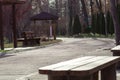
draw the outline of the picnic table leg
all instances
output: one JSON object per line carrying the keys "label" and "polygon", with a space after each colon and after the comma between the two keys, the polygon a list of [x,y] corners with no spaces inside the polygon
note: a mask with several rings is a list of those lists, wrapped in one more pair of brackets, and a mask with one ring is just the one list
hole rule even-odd
{"label": "picnic table leg", "polygon": [[116,65],[114,65],[116,64],[112,65],[103,69],[102,71],[101,69],[101,80],[116,80]]}

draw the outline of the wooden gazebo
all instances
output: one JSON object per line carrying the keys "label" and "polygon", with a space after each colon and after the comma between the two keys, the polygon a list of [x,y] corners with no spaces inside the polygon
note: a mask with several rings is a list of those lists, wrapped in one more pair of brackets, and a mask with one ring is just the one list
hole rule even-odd
{"label": "wooden gazebo", "polygon": [[15,5],[18,4],[22,4],[26,2],[23,0],[2,0],[4,1],[0,1],[0,38],[1,50],[4,50],[4,40],[3,27],[3,12],[2,14],[3,10],[2,12],[2,6],[5,5],[11,5],[12,6],[12,10],[13,18],[12,17],[13,23],[13,28],[12,26],[13,32],[14,46],[15,49],[17,46],[17,42],[16,29],[16,16]]}
{"label": "wooden gazebo", "polygon": [[57,21],[59,17],[50,13],[46,12],[42,12],[39,14],[37,14],[32,17],[31,16],[31,20],[35,22],[35,21],[42,20],[52,20],[53,31],[54,39],[55,41],[56,39],[56,21]]}

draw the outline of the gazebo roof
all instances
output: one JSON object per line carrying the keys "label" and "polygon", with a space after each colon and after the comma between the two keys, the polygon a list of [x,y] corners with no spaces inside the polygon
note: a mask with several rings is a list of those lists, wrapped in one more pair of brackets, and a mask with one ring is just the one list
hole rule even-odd
{"label": "gazebo roof", "polygon": [[37,14],[32,17],[31,16],[31,20],[58,20],[59,17],[50,13],[46,12],[42,12],[39,14]]}

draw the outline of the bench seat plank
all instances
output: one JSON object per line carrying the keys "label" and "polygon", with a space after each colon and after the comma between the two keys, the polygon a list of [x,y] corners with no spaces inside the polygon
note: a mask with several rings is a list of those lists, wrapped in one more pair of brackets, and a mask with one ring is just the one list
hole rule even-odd
{"label": "bench seat plank", "polygon": [[120,51],[120,45],[116,46],[110,50],[113,52],[114,51]]}
{"label": "bench seat plank", "polygon": [[17,41],[24,41],[26,39],[22,38],[18,38]]}
{"label": "bench seat plank", "polygon": [[[72,71],[82,71],[89,70],[93,69],[97,67],[104,67],[103,65],[107,63],[108,65],[107,66],[112,63],[112,64],[117,62],[118,61],[116,58],[117,57],[112,57],[110,58],[105,58],[95,62],[89,63],[83,66],[82,66],[72,69]],[[116,59],[115,61],[114,58],[115,59]],[[114,61],[112,61],[113,59]],[[103,66],[101,66],[101,65],[102,65]]]}

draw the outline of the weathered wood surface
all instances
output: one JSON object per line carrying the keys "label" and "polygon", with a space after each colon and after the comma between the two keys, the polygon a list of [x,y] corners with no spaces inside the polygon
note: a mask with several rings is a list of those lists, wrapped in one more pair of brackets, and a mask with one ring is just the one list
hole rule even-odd
{"label": "weathered wood surface", "polygon": [[120,52],[120,45],[116,46],[110,50],[113,52]]}
{"label": "weathered wood surface", "polygon": [[89,56],[87,57],[82,57],[75,59],[74,59],[67,61],[62,62],[48,66],[40,68],[39,69],[39,73],[42,74],[47,74],[48,76],[48,80],[95,80],[93,79],[98,80],[99,75],[98,74],[101,70],[101,80],[116,80],[116,63],[120,61],[120,57],[116,56]]}
{"label": "weathered wood surface", "polygon": [[112,51],[110,52],[113,52],[113,56],[120,56],[120,45],[116,46],[110,50]]}
{"label": "weathered wood surface", "polygon": [[68,61],[63,62],[55,64],[41,68],[39,68],[39,72],[42,74],[60,74],[65,75],[67,71],[68,72],[69,71],[71,75],[83,74],[83,72],[86,76],[86,74],[90,74],[95,72],[99,70],[100,69],[102,69],[113,64],[118,62],[119,60],[120,62],[120,57],[101,56],[99,57],[94,56],[91,56],[87,57],[83,57],[76,59],[75,59]]}
{"label": "weathered wood surface", "polygon": [[116,45],[113,49],[112,47],[112,50],[120,50],[120,45],[119,45],[117,47]]}

